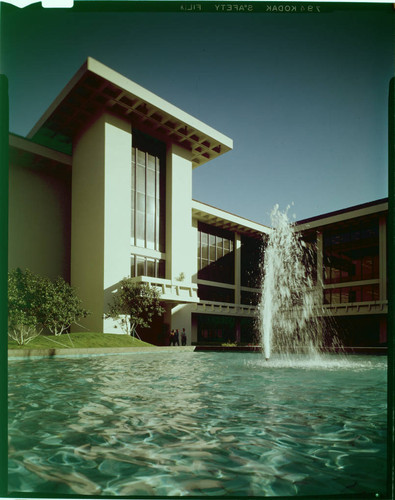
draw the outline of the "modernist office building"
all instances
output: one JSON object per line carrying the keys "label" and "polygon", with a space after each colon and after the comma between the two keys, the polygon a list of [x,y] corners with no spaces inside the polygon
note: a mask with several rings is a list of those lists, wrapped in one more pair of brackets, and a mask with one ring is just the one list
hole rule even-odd
{"label": "modernist office building", "polygon": [[[252,342],[260,292],[260,266],[265,240],[272,229],[192,199],[192,170],[232,149],[232,140],[95,60],[89,57],[26,138],[10,134],[9,268],[22,267],[50,277],[62,276],[74,286],[92,314],[85,321],[84,326],[91,331],[111,333],[121,332],[115,323],[104,318],[104,313],[120,280],[126,276],[160,288],[166,312],[142,335],[142,339],[158,344],[165,343],[170,328],[187,329],[189,343],[201,343],[233,341]],[[340,317],[352,342],[378,344],[385,342],[387,305],[386,286],[386,199],[376,202],[301,222],[297,227],[315,248],[316,284],[321,293],[324,313]],[[370,325],[363,339],[353,332],[358,324]]]}

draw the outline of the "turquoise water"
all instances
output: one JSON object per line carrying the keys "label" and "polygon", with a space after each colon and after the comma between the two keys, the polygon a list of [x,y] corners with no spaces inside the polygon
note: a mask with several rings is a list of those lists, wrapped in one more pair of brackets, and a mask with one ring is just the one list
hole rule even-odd
{"label": "turquoise water", "polygon": [[174,352],[98,357],[17,360],[9,362],[9,491],[65,494],[142,496],[215,495],[266,496],[385,493],[386,467],[386,358],[351,356],[343,360],[334,355],[309,363],[303,358],[294,357],[289,361],[274,358],[267,362],[257,353],[213,353]]}

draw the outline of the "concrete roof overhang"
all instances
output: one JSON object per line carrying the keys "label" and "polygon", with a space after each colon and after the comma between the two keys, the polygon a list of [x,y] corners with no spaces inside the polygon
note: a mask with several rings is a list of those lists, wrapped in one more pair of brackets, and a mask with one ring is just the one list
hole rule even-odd
{"label": "concrete roof overhang", "polygon": [[24,167],[35,168],[39,168],[58,167],[60,164],[70,169],[72,164],[72,159],[69,155],[55,151],[39,144],[37,144],[22,137],[13,134],[9,134],[9,147],[10,163]]}
{"label": "concrete roof overhang", "polygon": [[192,200],[192,214],[193,218],[201,222],[224,229],[241,233],[256,238],[260,238],[271,233],[272,229],[271,228],[219,209],[195,200]]}
{"label": "concrete roof overhang", "polygon": [[297,222],[295,225],[295,231],[303,231],[321,228],[328,225],[335,225],[338,227],[350,225],[350,220],[358,220],[359,223],[372,218],[388,212],[388,199],[382,199],[376,201],[351,207],[344,209]]}
{"label": "concrete roof overhang", "polygon": [[73,141],[97,116],[104,112],[109,112],[130,122],[132,126],[167,143],[177,144],[185,150],[194,168],[232,149],[234,143],[231,139],[120,74],[89,56],[84,64],[47,110],[28,135],[29,139],[48,147],[71,155]]}

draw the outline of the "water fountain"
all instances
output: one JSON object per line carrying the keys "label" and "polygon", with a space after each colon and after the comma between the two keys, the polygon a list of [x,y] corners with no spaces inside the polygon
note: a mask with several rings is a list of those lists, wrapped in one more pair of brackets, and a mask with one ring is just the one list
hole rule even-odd
{"label": "water fountain", "polygon": [[285,212],[281,212],[278,205],[274,205],[271,215],[272,226],[275,230],[271,234],[265,251],[263,288],[260,309],[261,332],[265,358],[269,360],[273,351],[286,355],[297,352],[308,353],[310,357],[319,355],[322,345],[322,326],[320,320],[315,313],[319,304],[319,297],[313,281],[312,252],[294,229],[288,218],[289,206]]}

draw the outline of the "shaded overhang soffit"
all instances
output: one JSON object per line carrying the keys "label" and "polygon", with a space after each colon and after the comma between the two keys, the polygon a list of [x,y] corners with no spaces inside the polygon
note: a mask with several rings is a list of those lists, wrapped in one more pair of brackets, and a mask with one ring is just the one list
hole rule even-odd
{"label": "shaded overhang soffit", "polygon": [[192,213],[193,218],[201,222],[224,229],[243,234],[257,238],[261,238],[271,233],[272,229],[268,227],[240,217],[202,203],[193,200]]}
{"label": "shaded overhang soffit", "polygon": [[52,104],[28,135],[29,139],[67,154],[71,154],[73,141],[95,118],[104,112],[108,112],[127,120],[136,128],[167,143],[174,143],[185,150],[194,168],[232,149],[234,141],[149,91],[94,59],[89,57],[84,64]]}

